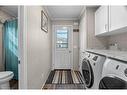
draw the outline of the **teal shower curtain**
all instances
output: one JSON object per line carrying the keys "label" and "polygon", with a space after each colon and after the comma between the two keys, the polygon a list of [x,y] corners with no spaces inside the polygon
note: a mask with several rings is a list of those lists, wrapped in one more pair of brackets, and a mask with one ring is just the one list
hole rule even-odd
{"label": "teal shower curtain", "polygon": [[19,80],[18,79],[18,30],[17,32],[18,28],[17,30],[18,26],[16,18],[15,20],[7,21],[4,23],[4,43],[5,57],[5,70],[8,71],[13,71],[14,75],[13,79]]}

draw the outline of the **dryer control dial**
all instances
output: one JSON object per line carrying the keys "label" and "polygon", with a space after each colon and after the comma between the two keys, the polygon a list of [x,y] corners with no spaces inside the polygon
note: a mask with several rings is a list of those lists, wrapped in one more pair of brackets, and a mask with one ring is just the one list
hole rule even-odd
{"label": "dryer control dial", "polygon": [[125,76],[127,77],[127,67],[124,71]]}
{"label": "dryer control dial", "polygon": [[87,56],[90,57],[90,54]]}
{"label": "dryer control dial", "polygon": [[94,56],[93,59],[95,61],[97,61],[98,57],[99,56]]}

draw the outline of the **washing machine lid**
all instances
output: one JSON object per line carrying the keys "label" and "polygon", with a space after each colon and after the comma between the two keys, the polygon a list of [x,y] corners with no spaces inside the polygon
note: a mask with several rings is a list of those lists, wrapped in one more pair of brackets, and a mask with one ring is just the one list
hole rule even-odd
{"label": "washing machine lid", "polygon": [[109,76],[102,78],[99,85],[99,89],[127,89],[127,82],[117,77],[113,76]]}
{"label": "washing machine lid", "polygon": [[3,79],[8,77],[14,74],[12,73],[14,72],[8,71],[2,71],[4,72],[0,72],[0,79]]}

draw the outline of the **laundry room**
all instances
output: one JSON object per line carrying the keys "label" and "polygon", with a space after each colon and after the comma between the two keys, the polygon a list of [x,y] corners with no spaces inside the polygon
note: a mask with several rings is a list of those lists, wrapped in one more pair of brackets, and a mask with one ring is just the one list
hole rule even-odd
{"label": "laundry room", "polygon": [[127,95],[127,0],[0,0],[0,95]]}
{"label": "laundry room", "polygon": [[[127,38],[127,18],[127,7],[123,5],[119,6],[115,5],[106,5],[108,6],[100,5],[80,5],[74,6],[70,5],[62,6],[64,5],[59,6],[55,5],[49,6],[40,5],[36,6],[24,6],[0,6],[1,12],[0,17],[1,33],[0,48],[1,54],[0,59],[0,76],[1,80],[3,80],[0,84],[0,89],[40,89],[44,90],[55,89],[79,89],[83,90],[92,89],[126,89],[127,79],[127,46],[126,42]],[[9,80],[8,77],[5,83],[3,77],[7,78],[5,77],[9,76]]]}
{"label": "laundry room", "polygon": [[91,90],[106,89],[127,89],[127,42],[126,44],[127,36],[127,6],[121,5],[58,5],[50,5],[26,6],[28,5],[20,6],[16,6],[0,6],[0,70],[0,89],[39,89],[44,90],[55,89],[55,90],[59,89],[64,90],[69,89]]}

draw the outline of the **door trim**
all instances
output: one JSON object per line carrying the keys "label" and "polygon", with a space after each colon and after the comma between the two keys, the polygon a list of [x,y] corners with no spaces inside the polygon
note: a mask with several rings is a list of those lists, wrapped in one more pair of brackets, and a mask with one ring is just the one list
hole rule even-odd
{"label": "door trim", "polygon": [[19,89],[27,89],[27,15],[26,17],[27,13],[27,7],[25,6],[18,6],[18,32],[19,30],[18,35],[18,39],[19,47],[18,45],[19,51],[19,56],[18,60],[20,61],[20,64],[18,64],[18,68],[19,80]]}
{"label": "door trim", "polygon": [[55,37],[54,39],[55,35],[54,37],[55,33],[54,31],[56,26],[66,26],[64,27],[69,26],[71,27],[71,35],[72,33],[71,37],[72,35],[71,39],[72,37],[71,41],[71,45],[70,43],[72,53],[71,54],[71,60],[69,61],[71,61],[70,65],[71,63],[71,68],[72,70],[74,66],[73,63],[73,25],[52,25],[52,70],[56,69],[55,68]]}

